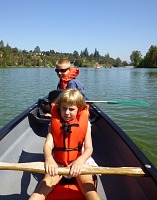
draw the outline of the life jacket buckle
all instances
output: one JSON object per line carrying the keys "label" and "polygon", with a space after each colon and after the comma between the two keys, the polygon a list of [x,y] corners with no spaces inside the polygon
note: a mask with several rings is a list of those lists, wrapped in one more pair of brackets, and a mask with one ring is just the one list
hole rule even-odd
{"label": "life jacket buckle", "polygon": [[62,130],[64,130],[64,133],[68,133],[71,134],[72,133],[71,129],[72,125],[73,127],[77,127],[80,125],[78,124],[69,124],[62,122],[62,126],[59,128]]}

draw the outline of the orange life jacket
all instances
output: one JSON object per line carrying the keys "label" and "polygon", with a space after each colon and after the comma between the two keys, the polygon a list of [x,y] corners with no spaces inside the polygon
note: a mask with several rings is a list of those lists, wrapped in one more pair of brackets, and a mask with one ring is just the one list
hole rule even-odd
{"label": "orange life jacket", "polygon": [[53,150],[53,154],[55,161],[64,165],[65,166],[69,165],[72,161],[76,160],[76,158],[82,154],[82,146],[84,141],[88,126],[89,108],[88,106],[83,110],[79,112],[77,116],[72,120],[70,122],[66,123],[62,120],[58,106],[54,104],[52,104],[52,108],[51,127],[51,133],[53,137],[54,146]]}
{"label": "orange life jacket", "polygon": [[66,89],[68,82],[73,79],[77,76],[79,75],[80,71],[79,69],[75,68],[69,68],[69,73],[64,76],[60,81],[59,86],[60,89]]}

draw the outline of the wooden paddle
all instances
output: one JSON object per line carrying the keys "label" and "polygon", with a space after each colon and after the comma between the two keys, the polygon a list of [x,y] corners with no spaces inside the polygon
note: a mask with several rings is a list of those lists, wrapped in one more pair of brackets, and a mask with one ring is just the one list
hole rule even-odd
{"label": "wooden paddle", "polygon": [[[83,168],[81,174],[106,174],[118,175],[135,176],[144,176],[145,174],[145,172],[139,167],[94,167],[88,166]],[[12,170],[23,171],[39,173],[45,174],[44,162],[39,162],[21,163],[12,163],[0,162],[0,170]],[[68,167],[59,167],[58,170],[58,174],[61,175],[68,175],[70,170],[70,168]]]}

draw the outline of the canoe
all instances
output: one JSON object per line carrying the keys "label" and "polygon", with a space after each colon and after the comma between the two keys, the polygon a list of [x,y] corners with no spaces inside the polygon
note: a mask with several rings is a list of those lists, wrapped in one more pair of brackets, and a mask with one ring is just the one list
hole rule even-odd
{"label": "canoe", "polygon": [[[136,167],[140,168],[144,171],[144,175],[141,176],[121,174],[109,173],[97,175],[98,183],[97,190],[102,200],[154,200],[157,198],[157,169],[120,127],[116,124],[98,107],[94,103],[90,103],[90,121],[92,125],[92,136],[94,152],[92,156],[98,165],[99,166],[118,169],[122,167]],[[0,130],[0,162],[21,163],[44,161],[43,152],[43,147],[49,123],[50,120],[42,117],[41,112],[39,115],[39,110],[38,103],[35,103],[19,115]],[[0,170],[0,200],[27,200],[37,185],[43,179],[43,174],[32,172],[8,170]],[[75,183],[63,183],[64,189],[70,185]],[[55,99],[58,94],[57,89],[52,95]],[[67,199],[72,199],[73,194],[69,192],[69,196]],[[79,190],[77,185],[74,189],[78,194]],[[64,193],[62,195],[62,199],[66,199]],[[77,200],[76,195],[74,195],[74,199]]]}

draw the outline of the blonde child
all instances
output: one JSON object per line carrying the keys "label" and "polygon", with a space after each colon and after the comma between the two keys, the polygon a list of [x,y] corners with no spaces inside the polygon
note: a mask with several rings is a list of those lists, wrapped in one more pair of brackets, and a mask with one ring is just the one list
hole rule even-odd
{"label": "blonde child", "polygon": [[[83,96],[78,90],[74,89],[67,89],[62,92],[52,106],[52,112],[51,123],[45,143],[44,147],[45,165],[46,174],[44,178],[38,187],[35,191],[31,196],[29,200],[44,200],[49,193],[55,186],[60,180],[63,176],[59,176],[57,172],[58,166],[70,166],[70,176],[75,177],[80,187],[82,192],[87,200],[100,200],[99,196],[95,189],[93,180],[92,175],[81,175],[81,169],[85,166],[86,162],[91,156],[93,151],[91,133],[91,126],[88,120],[89,112]],[[53,143],[54,145],[53,152],[52,149]],[[84,151],[81,150],[84,145]]]}

